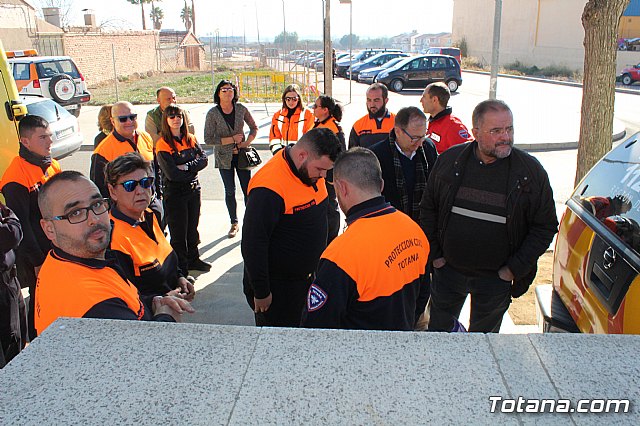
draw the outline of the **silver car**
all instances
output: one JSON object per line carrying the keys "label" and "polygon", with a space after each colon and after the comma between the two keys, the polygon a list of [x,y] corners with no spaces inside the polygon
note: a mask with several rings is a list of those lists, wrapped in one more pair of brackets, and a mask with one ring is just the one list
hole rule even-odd
{"label": "silver car", "polygon": [[72,154],[80,149],[83,141],[83,137],[79,130],[79,124],[77,118],[60,105],[48,98],[37,96],[20,96],[22,103],[26,105],[29,114],[39,116],[45,119],[49,124],[53,134],[52,139],[51,154],[53,158],[59,159],[68,156]]}

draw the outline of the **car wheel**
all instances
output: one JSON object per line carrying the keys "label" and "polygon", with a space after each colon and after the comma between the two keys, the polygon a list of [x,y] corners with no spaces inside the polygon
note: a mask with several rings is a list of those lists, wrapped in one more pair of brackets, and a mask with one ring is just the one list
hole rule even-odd
{"label": "car wheel", "polygon": [[450,91],[451,92],[455,92],[457,91],[459,86],[457,81],[452,79],[447,82],[447,85]]}
{"label": "car wheel", "polygon": [[629,74],[624,74],[622,77],[622,83],[625,85],[630,85],[634,82]]}
{"label": "car wheel", "polygon": [[57,74],[50,80],[49,85],[49,90],[52,97],[55,101],[60,102],[66,102],[72,99],[75,95],[75,91],[76,87],[73,78],[66,74]]}
{"label": "car wheel", "polygon": [[395,92],[401,92],[403,89],[404,85],[403,81],[399,79],[394,79],[390,84],[390,88]]}

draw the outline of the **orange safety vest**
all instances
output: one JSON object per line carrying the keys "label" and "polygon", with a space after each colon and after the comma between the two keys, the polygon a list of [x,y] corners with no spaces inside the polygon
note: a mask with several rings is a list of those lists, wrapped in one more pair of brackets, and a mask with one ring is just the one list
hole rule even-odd
{"label": "orange safety vest", "polygon": [[35,327],[39,335],[59,317],[81,318],[95,305],[104,301],[115,298],[120,299],[134,312],[139,320],[143,318],[145,313],[144,306],[140,300],[136,287],[126,280],[113,268],[106,266],[99,267],[91,266],[95,259],[88,259],[87,263],[81,263],[61,256],[54,250],[50,251],[39,273],[37,281],[35,307]]}
{"label": "orange safety vest", "polygon": [[330,244],[321,257],[334,263],[356,282],[359,296],[357,300],[363,303],[390,296],[404,289],[406,285],[416,282],[425,272],[430,249],[428,241],[420,227],[404,213],[396,211],[391,213],[373,217],[363,217],[350,224],[345,232]]}
{"label": "orange safety vest", "polygon": [[0,191],[9,183],[14,182],[25,187],[31,193],[36,191],[54,175],[61,172],[61,168],[58,162],[54,159],[44,173],[41,168],[30,163],[20,156],[16,156],[12,161],[2,177],[0,184]]}
{"label": "orange safety vest", "polygon": [[298,177],[294,174],[285,158],[285,151],[283,148],[273,156],[252,178],[249,183],[248,194],[255,188],[261,187],[269,189],[275,192],[283,199],[285,206],[284,214],[294,214],[302,211],[314,206],[318,205],[327,198],[327,192],[325,183],[323,178],[319,179],[316,184],[316,188],[303,184]]}
{"label": "orange safety vest", "polygon": [[270,150],[274,151],[290,144],[298,141],[302,135],[312,128],[314,124],[314,118],[311,110],[298,108],[290,118],[287,115],[288,111],[287,107],[275,113],[272,119],[272,124],[269,139]]}
{"label": "orange safety vest", "polygon": [[[395,119],[395,114],[388,112],[381,121],[379,121],[368,114],[362,117],[355,122],[352,130],[357,138],[357,141],[350,137],[349,144],[349,148],[356,146],[369,147],[378,142],[387,138],[389,134],[394,127]],[[359,142],[357,144],[352,142]]]}
{"label": "orange safety vest", "polygon": [[[120,142],[112,132],[94,149],[94,154],[99,155],[109,162],[122,155],[133,151],[132,147],[129,142]],[[153,161],[154,155],[153,141],[150,135],[146,132],[137,130],[136,146],[138,151],[146,161]]]}

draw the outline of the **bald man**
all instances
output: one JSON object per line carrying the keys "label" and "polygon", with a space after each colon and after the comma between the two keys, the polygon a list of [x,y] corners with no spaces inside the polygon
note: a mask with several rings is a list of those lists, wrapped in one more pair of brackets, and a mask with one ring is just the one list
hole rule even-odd
{"label": "bald man", "polygon": [[[147,113],[145,121],[145,131],[149,133],[153,140],[154,146],[160,137],[162,120],[162,115],[167,106],[177,103],[175,90],[169,87],[161,87],[156,92],[158,106]],[[190,118],[187,110],[185,110],[185,114],[186,114],[189,132],[193,135],[195,133],[193,124]]]}

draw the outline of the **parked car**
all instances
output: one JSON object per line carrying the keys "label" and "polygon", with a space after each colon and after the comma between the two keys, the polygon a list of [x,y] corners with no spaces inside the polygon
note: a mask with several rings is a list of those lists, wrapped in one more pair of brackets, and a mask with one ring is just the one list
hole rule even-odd
{"label": "parked car", "polygon": [[397,49],[367,49],[360,52],[356,54],[351,58],[341,60],[336,62],[336,75],[338,76],[345,77],[350,65],[352,66],[367,59],[372,56],[379,53],[384,52],[391,52],[402,53],[402,51]]}
{"label": "parked car", "polygon": [[[316,71],[320,71],[324,69],[324,58],[323,58],[313,64],[316,70]],[[347,53],[338,53],[336,56],[336,63],[342,59],[348,58],[349,54]]]}
{"label": "parked car", "polygon": [[461,53],[459,48],[453,47],[431,47],[424,53],[429,54],[438,54],[452,56],[457,60],[460,65],[461,63]]}
{"label": "parked car", "polygon": [[63,158],[72,154],[80,149],[83,141],[83,137],[79,130],[79,124],[77,118],[59,104],[50,99],[36,95],[22,95],[20,98],[22,102],[27,108],[29,115],[37,115],[43,118],[49,123],[52,134],[52,140],[51,153],[52,157],[58,159]]}
{"label": "parked car", "polygon": [[380,66],[389,61],[396,58],[401,57],[408,57],[409,55],[405,53],[395,52],[383,52],[372,56],[364,61],[351,66],[351,70],[347,69],[346,74],[346,78],[350,78],[350,72],[352,76],[350,79],[357,80],[359,73],[364,70],[375,67]]}
{"label": "parked car", "polygon": [[577,331],[587,333],[640,333],[640,162],[640,132],[627,139],[603,157],[589,172],[576,187],[567,204],[565,212],[560,222],[554,254],[553,284],[536,288],[539,326],[545,331]]}
{"label": "parked car", "polygon": [[51,98],[78,117],[80,113],[81,106],[89,101],[91,97],[84,77],[80,72],[72,58],[65,56],[38,56],[37,51],[30,48],[30,50],[7,52],[8,60],[12,68],[13,77],[21,94],[33,94]]}
{"label": "parked car", "polygon": [[360,72],[358,75],[358,82],[369,84],[372,84],[379,73],[384,70],[392,67],[396,65],[401,61],[402,61],[407,57],[399,57],[393,59],[378,67],[370,68]]}
{"label": "parked car", "polygon": [[640,81],[640,64],[638,64],[633,66],[624,68],[617,78],[616,80],[621,82],[625,85],[630,85],[637,81]]}
{"label": "parked car", "polygon": [[0,82],[0,103],[3,107],[0,110],[0,153],[0,178],[3,175],[6,168],[18,152],[19,147],[18,122],[21,118],[27,114],[27,108],[21,101],[18,95],[18,90],[14,81],[11,70],[6,57],[1,40],[0,41]]}
{"label": "parked car", "polygon": [[396,92],[402,91],[405,87],[410,88],[423,88],[430,83],[440,81],[445,82],[451,92],[456,92],[462,83],[461,72],[459,63],[452,56],[438,55],[423,55],[415,57],[410,57],[400,62],[393,67],[382,71],[376,76],[376,81],[383,83],[392,90]]}

